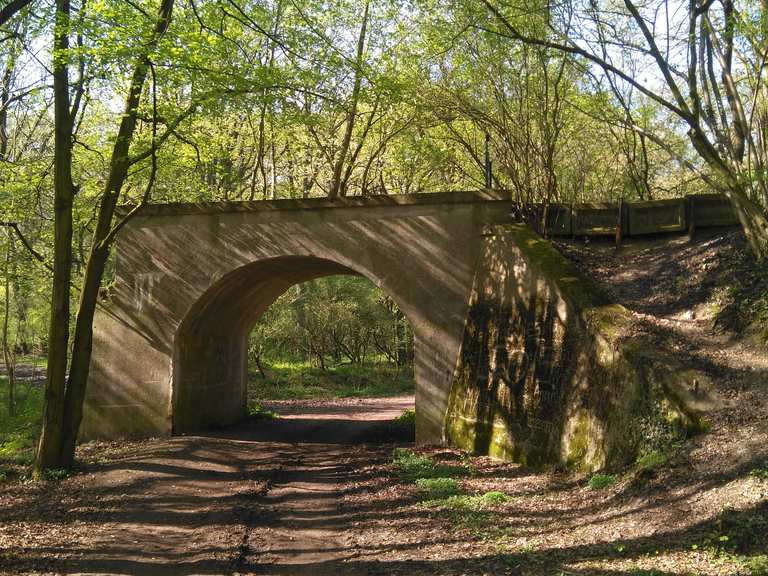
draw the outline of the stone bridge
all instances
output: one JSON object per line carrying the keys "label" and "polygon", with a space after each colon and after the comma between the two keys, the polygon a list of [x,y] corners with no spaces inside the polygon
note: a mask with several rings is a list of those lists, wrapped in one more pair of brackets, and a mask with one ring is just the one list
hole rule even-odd
{"label": "stone bridge", "polygon": [[[522,224],[509,223],[511,202],[488,192],[241,203],[160,205],[146,208],[124,227],[118,244],[114,287],[101,301],[95,324],[94,350],[81,435],[87,437],[170,435],[230,424],[243,418],[246,410],[247,340],[253,325],[271,303],[294,284],[333,274],[364,275],[394,299],[411,323],[415,337],[417,441],[448,444],[525,463],[557,463],[591,470],[634,460],[650,428],[670,426],[684,435],[703,428],[707,376],[680,365],[632,328],[634,317],[586,279],[551,245]],[[691,382],[705,383],[693,397]]]}
{"label": "stone bridge", "polygon": [[415,336],[415,367],[418,441],[441,442],[452,379],[459,353],[484,227],[510,219],[511,202],[490,192],[474,192],[260,202],[156,205],[145,208],[123,228],[116,250],[116,277],[113,289],[100,303],[95,324],[93,356],[81,437],[105,437],[167,435],[234,423],[244,417],[246,404],[247,337],[254,324],[269,305],[292,285],[327,275],[348,274],[365,276],[395,300],[411,323]]}

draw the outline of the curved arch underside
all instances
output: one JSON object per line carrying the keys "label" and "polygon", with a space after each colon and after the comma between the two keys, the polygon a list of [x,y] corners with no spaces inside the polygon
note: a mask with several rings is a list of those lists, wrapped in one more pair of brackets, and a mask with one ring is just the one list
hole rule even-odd
{"label": "curved arch underside", "polygon": [[238,269],[223,278],[208,290],[195,304],[179,328],[174,343],[173,428],[176,433],[229,424],[240,420],[246,408],[247,378],[247,350],[248,336],[253,326],[266,309],[291,286],[321,277],[333,275],[359,275],[354,270],[329,260],[313,257],[287,256],[256,262]]}

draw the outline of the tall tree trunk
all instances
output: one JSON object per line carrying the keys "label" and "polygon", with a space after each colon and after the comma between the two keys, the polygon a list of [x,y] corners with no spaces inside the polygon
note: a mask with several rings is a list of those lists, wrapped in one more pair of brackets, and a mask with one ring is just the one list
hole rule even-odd
{"label": "tall tree trunk", "polygon": [[38,476],[46,469],[64,467],[67,463],[60,449],[64,428],[64,407],[69,339],[70,311],[70,287],[72,264],[72,210],[74,191],[72,176],[72,124],[70,112],[69,82],[67,60],[67,53],[69,46],[70,0],[56,0],[53,66],[55,135],[54,143],[54,263],[50,323],[48,335],[48,354],[43,419],[34,473]]}
{"label": "tall tree trunk", "polygon": [[7,119],[7,107],[9,103],[11,85],[15,63],[15,50],[13,50],[9,58],[5,69],[3,73],[2,84],[0,87],[0,161],[5,160],[6,158],[8,146]]}
{"label": "tall tree trunk", "polygon": [[10,279],[13,254],[13,232],[11,228],[8,228],[8,242],[6,254],[6,259],[4,271],[4,315],[2,335],[2,344],[4,360],[8,382],[8,415],[11,417],[15,416],[15,409],[16,405],[15,394],[16,385],[15,376],[15,362],[14,353],[9,343],[9,330],[11,290],[11,283]]}
{"label": "tall tree trunk", "polygon": [[700,131],[692,130],[688,133],[689,138],[697,152],[720,178],[723,183],[722,191],[730,202],[735,214],[739,220],[751,250],[756,259],[762,262],[768,259],[768,218],[762,208],[750,199],[739,179],[720,156],[715,148]]}
{"label": "tall tree trunk", "polygon": [[343,140],[335,162],[331,184],[328,196],[333,198],[347,194],[342,185],[344,164],[348,155],[356,118],[362,83],[365,42],[369,13],[369,2],[366,2],[364,11],[363,20],[358,38],[357,47],[355,77]]}
{"label": "tall tree trunk", "polygon": [[138,107],[150,65],[148,55],[169,27],[175,0],[163,0],[160,6],[152,40],[145,48],[146,52],[139,57],[133,73],[122,119],[112,153],[109,173],[99,209],[90,255],[86,266],[74,334],[71,364],[65,399],[64,412],[66,426],[62,437],[61,452],[67,467],[72,465],[78,432],[81,420],[91,358],[93,338],[93,324],[103,273],[111,250],[108,241],[113,225],[114,213],[130,166],[129,149],[136,128]]}

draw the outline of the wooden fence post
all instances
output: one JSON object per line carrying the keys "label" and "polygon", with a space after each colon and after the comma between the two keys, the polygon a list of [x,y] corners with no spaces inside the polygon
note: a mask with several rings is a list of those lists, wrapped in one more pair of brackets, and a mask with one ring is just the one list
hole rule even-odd
{"label": "wooden fence post", "polygon": [[624,199],[620,197],[619,203],[618,216],[615,236],[615,240],[616,248],[619,248],[621,245],[623,237],[624,205]]}
{"label": "wooden fence post", "polygon": [[686,214],[688,221],[688,236],[689,240],[693,239],[695,232],[695,201],[693,195],[688,195],[686,198]]}

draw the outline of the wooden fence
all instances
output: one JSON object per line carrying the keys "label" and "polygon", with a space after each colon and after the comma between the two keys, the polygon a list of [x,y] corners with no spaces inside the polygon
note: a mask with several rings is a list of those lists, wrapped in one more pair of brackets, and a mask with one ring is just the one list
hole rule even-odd
{"label": "wooden fence", "polygon": [[719,194],[701,194],[665,200],[609,203],[596,203],[535,205],[524,217],[538,232],[546,236],[615,236],[619,241],[624,237],[675,232],[692,232],[697,228],[738,225],[739,221],[726,197]]}

